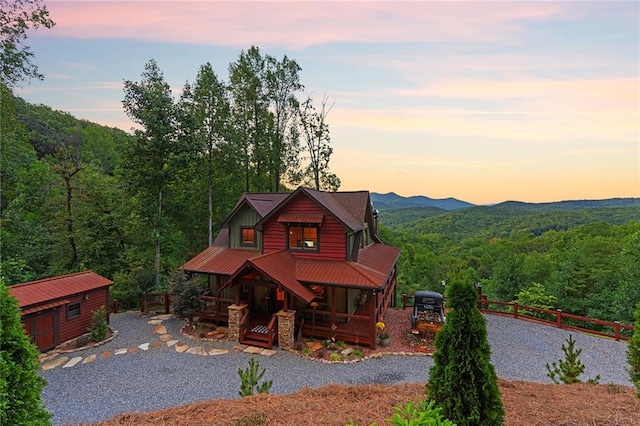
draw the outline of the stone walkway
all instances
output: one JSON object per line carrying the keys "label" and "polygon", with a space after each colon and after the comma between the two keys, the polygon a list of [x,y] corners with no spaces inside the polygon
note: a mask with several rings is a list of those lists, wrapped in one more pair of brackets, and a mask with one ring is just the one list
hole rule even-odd
{"label": "stone walkway", "polygon": [[[149,342],[142,343],[136,346],[105,351],[101,354],[93,354],[85,356],[72,356],[75,351],[67,352],[53,351],[40,355],[40,365],[43,371],[50,370],[58,367],[65,368],[71,368],[78,365],[91,363],[101,359],[107,359],[113,356],[118,356],[128,354],[132,354],[141,351],[155,350],[163,348],[174,348],[175,352],[194,355],[205,356],[215,356],[228,354],[230,350],[217,348],[207,349],[202,346],[192,346],[182,342],[167,332],[166,328],[162,323],[173,316],[170,314],[158,315],[150,318],[148,322],[153,328],[150,333],[157,336],[157,340]],[[267,356],[274,356],[277,352],[273,350],[239,344],[233,346],[234,351]]]}

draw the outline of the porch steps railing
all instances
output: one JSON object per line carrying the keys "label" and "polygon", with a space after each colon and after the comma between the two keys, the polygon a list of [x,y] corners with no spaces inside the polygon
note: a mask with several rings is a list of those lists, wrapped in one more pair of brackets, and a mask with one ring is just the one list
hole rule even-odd
{"label": "porch steps railing", "polygon": [[250,314],[248,310],[246,310],[241,320],[239,341],[243,344],[259,347],[267,349],[272,349],[274,343],[277,338],[277,316],[274,314],[266,325],[259,323],[250,321]]}

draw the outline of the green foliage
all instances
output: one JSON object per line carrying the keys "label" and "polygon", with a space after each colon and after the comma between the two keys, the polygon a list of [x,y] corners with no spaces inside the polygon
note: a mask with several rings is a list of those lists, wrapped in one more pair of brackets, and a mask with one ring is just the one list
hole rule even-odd
{"label": "green foliage", "polygon": [[[517,298],[518,303],[522,305],[540,308],[541,309],[549,310],[553,309],[556,300],[555,296],[546,294],[544,286],[542,284],[534,282],[528,287],[520,291]],[[522,312],[534,317],[550,319],[541,313],[536,311],[532,311],[522,310]]]}
{"label": "green foliage", "polygon": [[198,277],[194,277],[189,279],[183,271],[176,270],[169,280],[169,290],[172,296],[173,307],[175,313],[178,317],[187,318],[190,324],[192,324],[195,316],[203,307],[203,302],[201,297],[202,293],[202,288]]}
{"label": "green foliage", "polygon": [[460,425],[481,425],[494,426],[504,424],[504,410],[500,397],[495,370],[490,360],[490,348],[487,337],[486,321],[477,308],[477,293],[472,283],[464,279],[454,279],[447,287],[447,305],[452,309],[447,316],[447,321],[436,336],[435,343],[436,352],[433,357],[434,363],[429,372],[428,397],[435,401],[436,406],[441,407],[444,416]]}
{"label": "green foliage", "polygon": [[640,399],[640,303],[636,306],[635,315],[634,333],[628,344],[627,355],[628,365],[628,371],[630,379],[637,391],[637,395]]}
{"label": "green foliage", "polygon": [[248,367],[244,369],[239,368],[238,371],[241,381],[241,386],[239,394],[242,397],[253,395],[257,393],[268,393],[272,385],[272,380],[260,382],[266,371],[264,368],[259,373],[259,362],[253,358],[250,358]]}
{"label": "green foliage", "polygon": [[[550,366],[547,362],[546,366],[547,372],[547,376],[553,380],[553,382],[557,384],[562,383],[566,384],[581,383],[579,376],[584,372],[585,368],[584,364],[578,359],[583,349],[574,349],[575,342],[570,334],[566,346],[563,343],[562,348],[565,358],[558,360],[557,364],[554,360]],[[596,377],[588,380],[588,383],[595,384],[599,382],[600,377],[598,374]]]}
{"label": "green foliage", "polygon": [[42,0],[14,0],[0,2],[0,80],[3,85],[13,87],[24,81],[28,81],[33,78],[41,80],[45,77],[38,70],[37,65],[32,62],[33,54],[29,46],[24,45],[28,32],[42,27],[51,28],[56,24],[49,17],[49,13]]}
{"label": "green foliage", "polygon": [[267,424],[268,418],[267,414],[263,412],[257,413],[248,415],[243,417],[236,422],[236,426],[258,426],[262,425]]}
{"label": "green foliage", "polygon": [[41,398],[41,392],[47,382],[38,375],[38,352],[25,333],[21,322],[20,311],[17,300],[11,296],[4,282],[0,278],[0,425],[49,425],[51,416],[44,407]]}
{"label": "green foliage", "polygon": [[88,331],[89,331],[91,341],[95,342],[99,342],[104,341],[106,337],[108,332],[108,324],[106,318],[107,314],[104,306],[101,306],[100,308],[92,312],[92,318],[91,325]]}
{"label": "green foliage", "polygon": [[397,426],[456,426],[455,423],[443,417],[442,412],[442,408],[436,406],[435,401],[431,400],[429,401],[421,401],[418,403],[408,402],[403,406],[398,406],[394,407],[394,414],[388,421]]}

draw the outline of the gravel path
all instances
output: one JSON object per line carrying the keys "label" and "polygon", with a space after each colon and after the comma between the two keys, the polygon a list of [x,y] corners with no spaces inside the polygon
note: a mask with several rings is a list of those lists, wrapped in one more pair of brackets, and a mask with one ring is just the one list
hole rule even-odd
{"label": "gravel path", "polygon": [[[43,399],[48,410],[54,414],[53,421],[55,425],[67,425],[104,420],[123,412],[144,412],[203,400],[237,398],[239,389],[238,368],[246,368],[250,358],[255,357],[266,370],[265,379],[273,379],[272,394],[288,394],[306,387],[316,388],[331,383],[355,384],[425,382],[433,359],[425,356],[386,356],[349,364],[327,364],[302,358],[294,354],[278,350],[274,356],[253,355],[233,351],[234,342],[197,342],[182,335],[179,330],[184,323],[174,318],[162,322],[169,334],[187,344],[229,350],[228,354],[213,356],[201,356],[178,352],[164,344],[160,347],[101,358],[102,354],[159,340],[152,333],[153,326],[148,324],[149,319],[134,312],[111,315],[111,325],[120,332],[113,340],[101,346],[87,349],[65,355],[69,357],[96,355],[96,361],[67,368],[59,367],[39,373],[49,382],[43,392]],[[561,347],[569,335],[568,331],[510,318],[488,315],[487,320],[493,363],[499,377],[506,379],[550,383],[544,364],[563,358]],[[631,386],[626,369],[626,344],[572,332],[577,348],[583,348],[580,358],[586,367],[583,380],[600,374],[602,383],[613,383]]]}

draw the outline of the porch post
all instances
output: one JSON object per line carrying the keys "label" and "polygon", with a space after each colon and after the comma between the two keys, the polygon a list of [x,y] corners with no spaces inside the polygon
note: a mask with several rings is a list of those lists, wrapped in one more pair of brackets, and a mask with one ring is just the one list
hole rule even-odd
{"label": "porch post", "polygon": [[228,339],[232,341],[239,341],[240,333],[240,323],[242,319],[243,312],[247,305],[245,304],[235,304],[228,307],[229,314],[228,323]]}
{"label": "porch post", "polygon": [[290,311],[282,310],[277,313],[278,319],[278,345],[280,349],[287,350],[293,350],[295,341],[295,311],[289,310]]}

